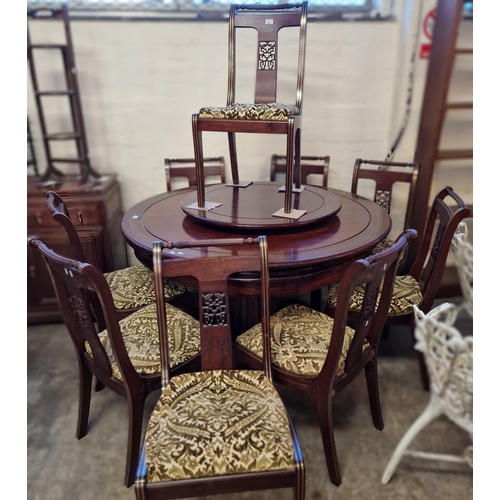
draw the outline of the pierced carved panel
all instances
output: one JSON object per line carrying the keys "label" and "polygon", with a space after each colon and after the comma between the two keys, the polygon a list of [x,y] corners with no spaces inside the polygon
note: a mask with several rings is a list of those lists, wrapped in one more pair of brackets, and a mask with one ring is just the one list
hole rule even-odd
{"label": "pierced carved panel", "polygon": [[380,206],[387,212],[389,212],[390,205],[391,195],[390,191],[377,190],[375,194],[375,202]]}
{"label": "pierced carved panel", "polygon": [[216,326],[227,326],[227,320],[225,298],[225,293],[221,292],[202,293],[203,321],[203,326],[207,327]]}
{"label": "pierced carved panel", "polygon": [[258,70],[276,70],[276,42],[272,41],[270,42],[259,42],[259,51]]}
{"label": "pierced carved panel", "polygon": [[436,235],[433,247],[431,251],[430,258],[430,259],[435,260],[438,252],[442,237],[442,234],[438,232]]}
{"label": "pierced carved panel", "polygon": [[71,303],[73,310],[77,316],[80,323],[86,327],[91,327],[92,322],[88,316],[86,306],[83,300],[79,297],[75,295],[70,293],[69,295],[69,299]]}
{"label": "pierced carved panel", "polygon": [[379,287],[372,287],[368,293],[365,292],[365,298],[364,298],[366,306],[364,309],[364,313],[361,319],[362,323],[365,324],[369,317],[370,319],[373,315],[377,301],[379,289]]}

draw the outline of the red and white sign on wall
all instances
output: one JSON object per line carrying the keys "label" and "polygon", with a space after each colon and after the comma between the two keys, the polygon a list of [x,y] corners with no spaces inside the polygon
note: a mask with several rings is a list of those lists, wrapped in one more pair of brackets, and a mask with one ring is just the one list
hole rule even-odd
{"label": "red and white sign on wall", "polygon": [[423,34],[424,34],[425,43],[421,43],[420,52],[420,59],[428,59],[430,56],[432,38],[436,15],[436,8],[432,8],[434,9],[429,10],[424,17],[422,25]]}

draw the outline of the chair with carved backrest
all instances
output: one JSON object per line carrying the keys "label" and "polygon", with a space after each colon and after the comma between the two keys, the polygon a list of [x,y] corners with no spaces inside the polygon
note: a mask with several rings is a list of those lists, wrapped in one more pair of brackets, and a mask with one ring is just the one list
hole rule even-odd
{"label": "chair with carved backrest", "polygon": [[[126,268],[109,272],[104,274],[112,293],[119,320],[143,307],[155,303],[154,281],[152,271],[143,265],[139,264]],[[96,262],[92,257],[95,252],[93,233],[92,228],[84,224],[82,215],[66,193],[49,191],[46,194],[48,208],[54,219],[63,226],[67,234],[74,253],[73,257],[82,262]],[[165,288],[166,297],[170,303],[184,309],[190,314],[193,310],[193,298],[184,285],[170,280]]]}
{"label": "chair with carved backrest", "polygon": [[[167,158],[164,160],[165,164],[165,174],[167,191],[172,191],[172,180],[181,178],[188,183],[188,187],[196,186],[196,166],[194,158]],[[217,182],[224,183],[226,182],[225,175],[225,162],[224,157],[220,157],[204,158],[204,168],[205,184],[208,177],[217,177]]]}
{"label": "chair with carved backrest", "polygon": [[[420,164],[386,161],[365,160],[358,158],[354,163],[352,179],[351,192],[357,194],[361,194],[371,199],[386,210],[390,214],[393,206],[395,195],[395,186],[403,184],[408,184],[408,191],[404,193],[407,199],[402,230],[409,229],[414,202],[415,190]],[[392,240],[385,238],[371,252],[376,253],[381,251],[393,244]],[[405,260],[405,254],[403,254],[401,259]],[[405,264],[402,261],[401,268]],[[360,179],[364,179],[360,184]]]}
{"label": "chair with carved backrest", "polygon": [[[203,157],[202,132],[207,131],[227,132],[228,136],[232,181],[231,186],[246,187],[251,183],[240,181],[239,177],[235,138],[235,133],[283,134],[287,136],[286,156],[287,160],[284,209],[285,214],[291,214],[292,189],[300,189],[300,143],[305,56],[307,13],[307,2],[295,4],[236,4],[231,6],[229,16],[229,30],[228,93],[225,107],[204,107],[192,116],[192,124],[195,156],[197,168],[197,200],[199,208],[210,209],[212,202],[206,202],[203,175]],[[250,29],[257,30],[257,64],[254,103],[241,104],[236,101],[236,33]],[[277,103],[278,73],[278,33],[284,28],[299,28],[299,39],[297,81],[294,104]]]}
{"label": "chair with carved backrest", "polygon": [[[162,360],[162,393],[152,413],[146,434],[136,484],[136,498],[178,498],[288,487],[293,486],[296,500],[303,499],[305,491],[305,471],[300,446],[284,405],[272,382],[268,347],[264,365],[255,370],[238,370],[233,368],[229,287],[230,276],[236,273],[256,276],[256,288],[260,290],[264,345],[269,346],[269,274],[266,237],[174,242],[154,242],[153,259],[159,312],[163,307],[162,279],[188,274],[198,280],[202,355],[202,368],[200,372],[171,377],[168,369],[170,352],[166,339],[172,335],[164,314],[159,314],[161,356]],[[243,245],[254,245],[256,252],[250,252]]]}
{"label": "chair with carved backrest", "polygon": [[[471,215],[471,211],[451,187],[446,187],[435,196],[427,222],[421,246],[414,264],[407,274],[396,276],[393,295],[390,304],[386,321],[386,325],[405,324],[412,327],[413,313],[413,305],[418,306],[425,314],[430,311],[436,298],[444,272],[449,251],[456,228],[461,221]],[[333,318],[341,283],[339,282],[329,286],[327,304],[325,312]],[[364,291],[363,287],[357,287],[351,298],[350,309],[350,317],[358,315],[363,301]],[[419,355],[423,386],[428,389],[428,378],[423,357]]]}
{"label": "chair with carved backrest", "polygon": [[[87,433],[93,375],[98,380],[101,389],[106,386],[128,400],[129,423],[125,478],[125,486],[133,485],[138,462],[145,400],[150,393],[160,387],[161,370],[156,303],[143,307],[120,321],[108,283],[100,270],[93,265],[61,256],[51,250],[39,239],[31,238],[28,244],[40,252],[48,266],[65,323],[74,345],[78,358],[80,378],[80,393],[77,432],[77,438],[81,440]],[[184,312],[167,303],[166,308],[169,314],[168,326],[171,331],[171,354],[169,360],[171,369],[176,373],[198,369],[200,362],[200,351],[199,322]],[[96,326],[96,317],[104,318],[106,329],[100,331]]]}
{"label": "chair with carved backrest", "polygon": [[[400,254],[404,251],[408,241],[416,237],[416,231],[408,230],[400,236],[395,244],[384,252],[354,262],[343,275],[337,311],[333,320],[325,314],[300,304],[293,304],[282,309],[271,317],[271,357],[273,378],[279,383],[309,393],[313,399],[322,437],[325,456],[331,482],[336,485],[341,485],[341,473],[336,451],[332,419],[332,397],[351,383],[364,369],[366,378],[373,424],[380,431],[384,427],[378,387],[377,364],[378,343],[387,312]],[[236,338],[235,346],[239,364],[256,368],[262,365],[263,350],[261,325],[257,325]],[[350,327],[346,322],[350,296],[355,286],[367,283],[366,299],[363,303],[359,320]]]}
{"label": "chair with carved backrest", "polygon": [[452,241],[452,247],[455,258],[455,264],[459,279],[463,299],[462,306],[472,319],[473,316],[473,246],[468,239],[468,229],[466,223],[462,221],[458,226]]}
{"label": "chair with carved backrest", "polygon": [[425,314],[415,306],[413,307],[415,318],[415,335],[417,342],[414,348],[423,353],[430,378],[430,399],[425,409],[409,428],[396,447],[383,473],[382,480],[384,484],[390,480],[403,456],[412,456],[426,459],[468,463],[472,468],[472,445],[468,446],[461,455],[453,455],[412,450],[408,448],[417,435],[430,423],[443,414],[469,434],[472,442],[473,428],[473,336],[463,336],[454,326],[460,307],[449,303],[444,303]]}
{"label": "chair with carved backrest", "polygon": [[[324,187],[328,187],[328,180],[330,157],[328,156],[301,156],[300,162],[301,164],[301,184],[318,184],[310,181],[314,178],[309,176],[314,176],[322,178],[319,184]],[[272,182],[276,181],[276,174],[286,174],[286,155],[273,154],[271,158],[270,171],[270,181]]]}

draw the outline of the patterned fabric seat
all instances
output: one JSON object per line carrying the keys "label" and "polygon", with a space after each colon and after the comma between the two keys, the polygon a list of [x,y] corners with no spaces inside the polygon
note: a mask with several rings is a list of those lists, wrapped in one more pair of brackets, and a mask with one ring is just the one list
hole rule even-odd
{"label": "patterned fabric seat", "polygon": [[285,121],[291,116],[297,115],[301,112],[297,106],[277,103],[263,104],[238,104],[237,103],[224,107],[202,107],[199,113],[199,118],[235,119],[246,120],[262,120]]}
{"label": "patterned fabric seat", "polygon": [[[155,296],[153,275],[152,271],[143,265],[139,264],[134,266],[110,272],[104,275],[109,286],[116,308],[120,310],[124,310],[133,309],[155,303]],[[186,286],[170,280],[165,280],[164,293],[167,300],[187,292]]]}
{"label": "patterned fabric seat", "polygon": [[[271,316],[271,356],[272,364],[286,371],[305,376],[315,376],[319,374],[325,361],[332,333],[333,319],[325,314],[301,305],[290,305]],[[237,337],[236,342],[243,347],[257,356],[262,357],[262,336],[261,325],[259,324]],[[344,372],[345,360],[355,332],[347,325],[345,333],[342,351],[338,364],[336,376],[341,376]],[[363,351],[369,346],[366,340]]]}
{"label": "patterned fabric seat", "polygon": [[[156,304],[152,304],[142,308],[123,319],[119,322],[126,348],[132,364],[138,373],[142,375],[159,375],[161,371],[158,325],[157,321]],[[169,358],[171,367],[175,367],[192,358],[200,352],[200,335],[199,322],[184,312],[166,303],[169,350]],[[108,339],[108,332],[105,330],[99,333],[99,338],[111,362],[113,376],[119,380],[123,380],[110,343]],[[89,343],[85,341],[85,349],[91,357],[92,353]]]}
{"label": "patterned fabric seat", "polygon": [[263,372],[244,370],[232,371],[217,370],[179,375],[172,378],[157,403],[148,426],[145,441],[148,483],[253,472],[294,469],[294,453],[286,410],[274,387]]}
{"label": "patterned fabric seat", "polygon": [[[413,305],[419,306],[423,299],[422,291],[417,281],[409,274],[404,276],[396,276],[394,287],[388,313],[389,315],[406,314],[413,312]],[[364,295],[364,291],[363,287],[359,286],[354,288],[350,302],[349,309],[355,311],[360,311]],[[335,307],[337,302],[340,281],[329,286],[328,293],[328,307]],[[377,305],[380,298],[380,294],[377,299]]]}

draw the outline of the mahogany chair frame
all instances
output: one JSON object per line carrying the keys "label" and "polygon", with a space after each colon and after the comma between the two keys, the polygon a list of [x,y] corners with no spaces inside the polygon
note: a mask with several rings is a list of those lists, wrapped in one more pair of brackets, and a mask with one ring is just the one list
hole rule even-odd
{"label": "mahogany chair frame", "polygon": [[[230,310],[228,281],[230,276],[240,272],[260,273],[261,310],[263,327],[263,342],[266,362],[257,369],[262,370],[272,383],[270,358],[269,299],[269,272],[267,242],[265,235],[254,238],[237,238],[171,242],[156,241],[153,246],[153,258],[157,303],[162,371],[162,389],[166,388],[172,380],[169,370],[168,337],[166,314],[160,313],[165,310],[162,289],[163,279],[189,275],[197,279],[199,284],[199,302],[201,349],[201,370],[233,370]],[[143,448],[136,481],[136,495],[139,500],[177,498],[288,487],[293,486],[295,500],[304,499],[305,491],[305,470],[301,448],[293,424],[289,421],[294,450],[295,469],[245,473],[165,481],[158,483],[147,483],[146,451],[147,441]],[[222,247],[232,246],[234,251],[214,257],[189,257],[184,250],[184,258],[176,259],[161,252],[165,249],[184,249],[213,246]],[[237,246],[259,244],[259,251],[252,255],[238,255]],[[213,299],[216,295],[217,307],[213,308]]]}
{"label": "mahogany chair frame", "polygon": [[[373,201],[385,209],[390,215],[395,184],[404,183],[409,185],[408,197],[405,214],[403,230],[409,229],[413,208],[415,201],[415,192],[420,166],[418,163],[410,163],[386,161],[366,160],[358,158],[354,163],[351,188],[351,193],[358,194],[359,179],[368,179],[374,182]],[[404,270],[407,264],[402,265],[400,270]],[[407,171],[401,170],[405,167],[412,170]],[[378,166],[377,170],[372,166]]]}
{"label": "mahogany chair frame", "polygon": [[[97,250],[95,244],[94,232],[92,228],[84,224],[83,218],[81,213],[76,207],[68,195],[62,192],[57,193],[53,191],[46,192],[47,206],[54,219],[62,225],[67,234],[76,259],[82,262],[97,262],[96,254]],[[186,293],[175,297],[168,300],[169,303],[190,313],[193,309],[193,299],[190,293]],[[119,320],[120,320],[139,310],[141,307],[125,309],[115,309]],[[103,326],[103,318],[97,317],[100,326]]]}
{"label": "mahogany chair frame", "polygon": [[[172,191],[172,178],[183,178],[187,179],[189,187],[196,186],[196,164],[194,158],[167,158],[164,160],[165,164],[165,175],[167,191]],[[223,156],[218,157],[204,158],[204,176],[220,176],[220,182],[224,184],[226,182],[225,169],[225,161]]]}
{"label": "mahogany chair frame", "polygon": [[[418,282],[423,298],[418,307],[425,315],[432,309],[444,273],[448,255],[453,238],[458,225],[462,220],[471,216],[471,211],[451,187],[445,187],[435,196],[426,225],[424,236],[416,259],[407,275],[411,276]],[[395,314],[388,314],[385,322],[386,326],[398,324],[408,325],[413,333],[414,327],[414,319],[413,308],[406,312]],[[417,351],[423,386],[427,391],[429,387],[429,380],[424,358],[421,353]],[[324,313],[334,317],[336,307],[327,305]],[[354,317],[359,314],[350,310],[350,316]]]}
{"label": "mahogany chair frame", "polygon": [[[284,209],[285,213],[291,213],[292,183],[300,189],[300,140],[305,62],[306,33],[308,2],[293,4],[256,5],[236,4],[231,6],[229,14],[229,41],[227,106],[235,104],[236,64],[236,32],[241,28],[254,28],[258,33],[257,65],[254,104],[268,104],[276,102],[278,67],[278,31],[286,27],[300,27],[296,100],[295,104],[299,112],[282,121],[272,120],[209,118],[201,118],[197,112],[191,116],[197,177],[197,198],[199,207],[205,207],[204,169],[202,132],[207,131],[227,132],[228,136],[232,179],[232,186],[245,187],[249,184],[240,184],[236,150],[235,133],[285,134],[287,138],[286,155],[287,160]],[[270,49],[272,62],[267,61],[267,55],[261,53],[261,44]]]}
{"label": "mahogany chair frame", "polygon": [[[308,184],[307,182],[309,175],[318,175],[322,176],[321,186],[328,187],[328,178],[329,172],[330,156],[301,156],[300,160],[301,172],[301,185]],[[286,173],[286,155],[273,154],[271,158],[270,173],[270,181],[275,182],[277,173]]]}
{"label": "mahogany chair frame", "polygon": [[[273,379],[283,385],[307,392],[313,399],[320,428],[327,465],[331,482],[337,486],[341,485],[341,472],[336,450],[332,417],[332,397],[346,387],[364,370],[368,389],[368,394],[373,423],[376,429],[382,430],[384,426],[378,385],[377,364],[378,344],[387,313],[397,269],[398,258],[405,248],[408,241],[416,237],[416,231],[408,230],[401,234],[393,246],[383,252],[356,261],[346,270],[341,282],[338,305],[335,314],[330,343],[323,367],[317,376],[305,376],[286,371],[272,364]],[[366,283],[366,293],[361,312],[354,326],[355,334],[345,361],[345,372],[340,376],[336,375],[339,359],[341,355],[348,315],[350,297],[354,287]],[[262,359],[235,342],[235,350],[239,365],[257,367],[262,366]],[[376,297],[381,292],[379,304],[376,308]],[[363,352],[363,345],[366,340],[369,345]]]}
{"label": "mahogany chair frame", "polygon": [[[78,420],[76,437],[80,439],[87,435],[93,375],[97,380],[96,391],[107,387],[128,400],[129,425],[125,475],[125,486],[130,487],[134,482],[139,456],[144,406],[147,396],[160,387],[161,375],[143,375],[136,371],[128,355],[122,335],[117,314],[109,287],[101,271],[93,265],[61,256],[51,250],[39,239],[31,238],[28,243],[41,253],[48,266],[59,302],[63,318],[76,350],[79,365],[80,385]],[[96,316],[104,317],[109,339],[123,382],[113,376],[110,360],[99,338],[95,320]],[[176,367],[175,372],[191,371],[199,367],[199,355]],[[89,343],[93,356],[89,355],[85,348],[85,342]]]}

